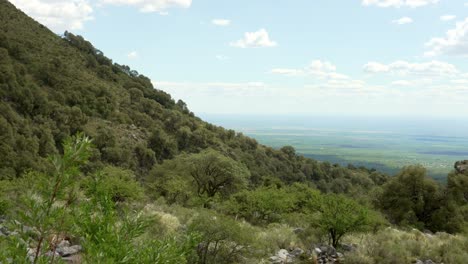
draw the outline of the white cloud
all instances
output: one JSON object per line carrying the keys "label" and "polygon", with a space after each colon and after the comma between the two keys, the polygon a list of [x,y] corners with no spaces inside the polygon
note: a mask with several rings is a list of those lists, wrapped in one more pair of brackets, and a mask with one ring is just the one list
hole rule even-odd
{"label": "white cloud", "polygon": [[427,85],[432,84],[433,80],[429,78],[421,78],[423,79],[407,80],[399,80],[391,82],[391,85],[394,86],[412,86],[414,87],[423,85]]}
{"label": "white cloud", "polygon": [[273,47],[278,46],[276,42],[271,40],[268,33],[265,29],[261,29],[255,32],[247,32],[244,34],[244,38],[239,40],[235,42],[230,43],[230,45],[234,47],[245,48],[271,47]]}
{"label": "white cloud", "polygon": [[402,18],[395,20],[392,21],[392,23],[400,25],[408,24],[413,23],[413,19],[409,17],[402,17]]}
{"label": "white cloud", "polygon": [[425,45],[431,49],[425,53],[426,56],[447,55],[455,55],[468,56],[468,16],[465,20],[457,23],[454,29],[448,30],[445,37],[439,38],[433,38],[425,44]]}
{"label": "white cloud", "polygon": [[192,0],[101,0],[102,3],[107,4],[122,5],[137,6],[141,12],[149,13],[152,12],[157,12],[163,15],[167,15],[168,14],[166,10],[170,8],[176,7],[181,8],[188,8],[192,5]]}
{"label": "white cloud", "polygon": [[137,51],[131,51],[131,52],[127,54],[127,57],[130,59],[135,59],[139,57],[139,55]]}
{"label": "white cloud", "polygon": [[279,68],[278,68],[276,68],[271,70],[271,73],[280,75],[293,76],[298,76],[303,75],[305,74],[304,70],[298,69]]}
{"label": "white cloud", "polygon": [[310,75],[322,79],[328,78],[329,79],[348,79],[349,77],[345,75],[336,72],[336,66],[329,62],[328,61],[314,60],[310,65],[301,69],[281,68],[276,68],[269,71],[274,74],[290,76],[303,76]]}
{"label": "white cloud", "polygon": [[376,62],[370,62],[366,64],[363,68],[366,72],[375,74],[378,73],[385,73],[397,75],[414,75],[431,76],[438,77],[443,76],[454,75],[459,73],[458,69],[453,65],[448,63],[437,61],[433,61],[422,63],[412,63],[405,61],[396,61],[389,64],[384,64]]}
{"label": "white cloud", "polygon": [[231,23],[231,21],[227,19],[214,19],[210,22],[212,22],[212,24],[219,26],[229,26]]}
{"label": "white cloud", "polygon": [[93,19],[92,15],[93,9],[87,0],[10,0],[10,2],[27,14],[51,29],[53,31],[60,33],[66,30],[79,30],[83,28],[85,22]]}
{"label": "white cloud", "polygon": [[367,6],[375,5],[376,6],[385,8],[390,7],[400,8],[401,7],[408,7],[413,8],[425,6],[431,4],[435,4],[439,2],[439,0],[362,0],[362,5]]}
{"label": "white cloud", "polygon": [[454,15],[442,15],[444,16],[440,16],[440,20],[443,21],[450,21],[455,19],[457,17]]}

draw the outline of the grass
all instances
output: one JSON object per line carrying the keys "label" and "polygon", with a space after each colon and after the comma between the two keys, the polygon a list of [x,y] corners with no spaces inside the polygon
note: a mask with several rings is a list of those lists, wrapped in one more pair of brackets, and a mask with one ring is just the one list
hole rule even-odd
{"label": "grass", "polygon": [[445,233],[427,234],[421,232],[417,230],[404,231],[391,228],[387,228],[376,233],[357,234],[344,238],[345,243],[358,244],[357,250],[346,255],[346,262],[351,264],[358,263],[362,264],[371,263],[391,264],[392,263],[414,263],[417,259],[424,260],[431,260],[437,263],[464,264],[468,258],[468,237],[463,235],[450,235]]}

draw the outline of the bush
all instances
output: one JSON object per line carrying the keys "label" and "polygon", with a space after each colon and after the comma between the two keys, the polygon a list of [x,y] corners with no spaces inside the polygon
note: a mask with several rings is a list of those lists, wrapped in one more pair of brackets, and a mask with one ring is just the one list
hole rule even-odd
{"label": "bush", "polygon": [[246,257],[249,253],[251,249],[250,246],[254,240],[253,229],[246,225],[241,224],[230,218],[222,215],[210,213],[206,211],[201,211],[200,214],[195,217],[189,227],[190,232],[199,233],[201,237],[201,242],[198,246],[197,252],[199,259],[199,263],[237,263],[241,262],[241,257]]}
{"label": "bush", "polygon": [[[123,169],[116,167],[111,166],[107,166],[100,171],[96,175],[85,178],[83,185],[84,185],[85,190],[89,195],[92,191],[96,191],[106,193],[111,197],[112,201],[117,202],[134,201],[142,199],[144,191],[140,184],[136,181],[135,176],[132,171]],[[100,190],[92,190],[92,188],[100,188]]]}

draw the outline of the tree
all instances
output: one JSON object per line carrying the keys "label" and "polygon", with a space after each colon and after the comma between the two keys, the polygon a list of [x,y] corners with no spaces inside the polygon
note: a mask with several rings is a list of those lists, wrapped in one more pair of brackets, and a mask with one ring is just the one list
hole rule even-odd
{"label": "tree", "polygon": [[431,221],[433,213],[440,208],[443,197],[440,186],[433,180],[428,177],[426,169],[419,165],[405,167],[396,177],[383,186],[383,191],[378,199],[379,206],[389,216],[391,221],[398,224],[409,225],[419,228],[431,228]]}
{"label": "tree", "polygon": [[329,244],[336,248],[344,235],[351,232],[359,231],[366,227],[370,222],[369,211],[364,207],[352,200],[340,195],[331,194],[323,196],[319,207],[320,215],[318,221],[318,225],[322,230],[328,234]]}
{"label": "tree", "polygon": [[248,177],[250,176],[250,173],[246,167],[240,163],[212,149],[208,149],[200,153],[190,155],[185,158],[185,162],[189,174],[193,180],[196,186],[196,192],[198,196],[202,196],[206,195],[209,198],[213,198],[216,194],[229,195],[241,189],[246,186]]}

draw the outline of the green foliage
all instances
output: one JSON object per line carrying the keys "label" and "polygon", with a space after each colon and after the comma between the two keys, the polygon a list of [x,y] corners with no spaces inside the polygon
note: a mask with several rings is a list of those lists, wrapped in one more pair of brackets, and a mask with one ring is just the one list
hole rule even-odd
{"label": "green foliage", "polygon": [[292,186],[279,188],[275,186],[261,187],[251,191],[246,190],[233,195],[229,201],[224,204],[224,209],[227,213],[237,217],[241,217],[254,224],[266,224],[278,222],[282,222],[288,214],[295,213],[299,213],[303,214],[308,213],[312,204],[318,204],[319,193],[303,185],[296,184]]}
{"label": "green foliage", "polygon": [[252,229],[245,225],[243,225],[228,217],[222,215],[201,211],[198,216],[197,215],[188,228],[193,232],[198,232],[201,236],[201,241],[197,248],[197,252],[199,259],[199,263],[238,263],[242,256],[246,255],[251,250],[250,246],[253,242]]}
{"label": "green foliage", "polygon": [[197,188],[196,193],[200,196],[205,195],[212,199],[218,192],[219,193],[225,196],[233,193],[243,188],[247,185],[247,181],[250,175],[248,170],[246,167],[230,158],[225,156],[214,150],[208,149],[198,154],[194,154],[187,157],[184,161],[189,173]]}
{"label": "green foliage", "polygon": [[89,138],[79,135],[65,140],[63,148],[63,155],[53,155],[50,159],[55,171],[49,176],[35,173],[30,173],[26,179],[32,181],[30,190],[19,195],[20,201],[19,208],[17,208],[16,216],[18,217],[22,224],[29,226],[33,231],[37,241],[34,241],[34,247],[35,253],[32,260],[33,264],[41,261],[45,252],[54,248],[53,242],[46,239],[55,234],[59,234],[65,230],[72,220],[70,220],[75,208],[71,206],[76,200],[76,191],[77,179],[80,175],[79,166],[83,165],[87,161],[90,152],[91,142]]}
{"label": "green foliage", "polygon": [[[140,184],[136,181],[135,176],[132,171],[110,166],[106,166],[100,171],[96,175],[88,177],[85,179],[83,184],[88,195],[92,194],[92,192],[96,192],[105,193],[110,196],[113,202],[117,202],[134,201],[142,199],[144,191]],[[95,190],[95,188],[100,188],[99,190]]]}
{"label": "green foliage", "polygon": [[[83,259],[90,263],[219,263],[259,262],[253,256],[272,253],[279,248],[287,248],[301,242],[311,244],[312,235],[296,235],[288,224],[306,229],[309,234],[319,231],[327,234],[335,247],[346,234],[384,224],[371,210],[343,196],[323,195],[319,193],[338,193],[359,199],[362,204],[373,202],[395,223],[458,233],[467,227],[468,212],[466,175],[451,174],[445,189],[426,178],[425,171],[419,167],[407,167],[394,180],[377,171],[351,166],[343,167],[302,157],[290,146],[275,150],[239,133],[209,124],[194,116],[183,101],[176,102],[166,93],[154,88],[149,79],[126,66],[114,63],[84,38],[67,32],[61,38],[18,11],[7,1],[0,1],[0,154],[0,217],[8,219],[8,226],[20,233],[6,238],[0,237],[0,262],[29,263],[27,248],[37,248],[34,263],[55,262],[42,254],[56,246],[47,237],[66,234],[84,246]],[[158,213],[146,215],[142,209],[148,201],[145,193],[152,198],[158,198]],[[457,263],[464,240],[457,239],[457,257],[440,257],[448,263]],[[90,149],[90,139],[81,135],[80,130],[92,137],[97,149]],[[412,252],[397,260],[407,262],[406,256],[420,254]],[[233,217],[258,225],[253,227]],[[374,260],[368,256],[363,256],[362,262]],[[214,210],[200,210],[201,204]],[[388,255],[391,260],[399,249]],[[159,201],[165,201],[171,204],[162,206]]]}
{"label": "green foliage", "polygon": [[434,213],[441,205],[442,195],[440,186],[434,181],[427,176],[426,169],[421,166],[410,166],[405,168],[394,178],[390,182],[383,186],[383,191],[379,199],[379,205],[387,214],[393,222],[403,225],[408,225],[420,228],[427,228],[432,229],[432,225],[431,221]]}
{"label": "green foliage", "polygon": [[[364,193],[377,184],[383,183],[387,177],[381,175],[381,179],[372,172],[355,168],[349,169],[318,162],[297,155],[295,149],[289,146],[277,150],[261,145],[255,140],[236,132],[209,124],[194,116],[183,101],[176,102],[166,93],[154,88],[149,79],[126,66],[115,63],[82,37],[66,31],[61,38],[18,11],[8,1],[1,1],[0,6],[0,130],[0,151],[4,154],[0,162],[0,179],[10,179],[20,176],[29,169],[45,172],[46,156],[59,152],[64,139],[80,131],[84,131],[93,138],[97,148],[88,166],[96,170],[106,164],[132,170],[139,180],[147,175],[154,165],[184,153],[193,154],[211,148],[240,163],[237,169],[245,166],[250,174],[246,182],[248,186],[260,186],[268,178],[276,178],[287,184],[306,181],[313,182],[323,192]],[[211,197],[218,193],[224,195],[237,190],[231,188],[226,192],[217,187],[209,188],[200,175],[200,190],[204,196]]]}
{"label": "green foliage", "polygon": [[167,238],[163,240],[159,240],[151,238],[140,239],[151,224],[152,220],[144,215],[140,212],[133,212],[124,207],[117,207],[112,195],[113,191],[108,189],[105,182],[98,179],[90,186],[90,192],[91,201],[87,203],[83,203],[77,217],[76,230],[83,238],[83,245],[86,250],[85,260],[90,263],[185,263],[194,258],[194,247],[197,242],[198,236],[191,234],[184,236]]}
{"label": "green foliage", "polygon": [[240,163],[214,150],[210,149],[197,154],[181,155],[160,165],[153,168],[147,180],[155,191],[166,197],[169,202],[174,202],[178,201],[183,203],[187,202],[190,196],[198,196],[201,200],[203,205],[207,206],[218,194],[224,198],[246,187],[249,174],[248,169]]}
{"label": "green foliage", "polygon": [[356,232],[364,230],[370,223],[369,210],[352,200],[343,196],[332,194],[325,195],[320,203],[319,208],[320,215],[317,222],[319,228],[328,234],[329,244],[336,248],[339,244],[343,236],[351,232]]}

